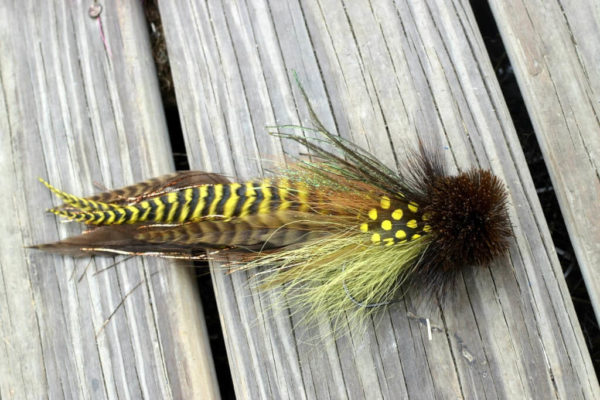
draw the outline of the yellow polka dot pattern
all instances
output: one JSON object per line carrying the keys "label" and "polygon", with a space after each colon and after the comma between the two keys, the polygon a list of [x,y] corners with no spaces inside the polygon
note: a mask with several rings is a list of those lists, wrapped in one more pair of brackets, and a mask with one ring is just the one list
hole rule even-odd
{"label": "yellow polka dot pattern", "polygon": [[403,213],[402,209],[395,209],[392,214],[392,218],[395,220],[400,220],[402,219]]}
{"label": "yellow polka dot pattern", "polygon": [[380,201],[380,207],[385,210],[389,209],[390,207],[391,201],[389,197],[385,196],[383,196]]}
{"label": "yellow polka dot pattern", "polygon": [[388,246],[398,243],[403,243],[420,238],[431,231],[431,226],[426,223],[428,216],[420,213],[418,203],[401,201],[384,196],[379,199],[379,207],[371,208],[365,217],[368,218],[366,222],[362,222],[359,226],[360,231],[366,233],[370,233],[370,243]]}
{"label": "yellow polka dot pattern", "polygon": [[368,214],[370,219],[373,220],[377,220],[378,216],[378,214],[377,209],[371,209]]}
{"label": "yellow polka dot pattern", "polygon": [[408,205],[408,209],[413,213],[417,213],[418,209],[418,205],[416,203],[412,202],[411,201]]}
{"label": "yellow polka dot pattern", "polygon": [[373,233],[371,237],[371,241],[374,243],[379,243],[381,241],[381,237],[380,234],[376,233]]}

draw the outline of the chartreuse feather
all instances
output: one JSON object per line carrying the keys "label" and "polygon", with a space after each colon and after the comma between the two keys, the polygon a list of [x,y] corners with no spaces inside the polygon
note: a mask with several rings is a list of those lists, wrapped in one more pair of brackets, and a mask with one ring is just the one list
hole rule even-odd
{"label": "chartreuse feather", "polygon": [[245,265],[244,269],[255,269],[261,267],[268,267],[266,271],[257,275],[257,283],[262,288],[280,288],[294,310],[304,309],[304,319],[311,320],[320,315],[329,315],[335,324],[342,322],[342,317],[347,316],[351,325],[361,325],[361,320],[376,309],[372,305],[386,303],[401,297],[404,293],[400,292],[418,264],[418,259],[428,245],[428,237],[424,236],[410,241],[389,246],[372,243],[366,235],[354,230],[325,237],[296,248],[276,252],[256,259]]}

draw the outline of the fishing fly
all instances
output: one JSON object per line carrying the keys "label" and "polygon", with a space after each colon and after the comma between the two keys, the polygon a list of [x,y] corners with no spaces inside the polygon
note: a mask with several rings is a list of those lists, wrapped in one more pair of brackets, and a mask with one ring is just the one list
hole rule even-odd
{"label": "fishing fly", "polygon": [[48,211],[65,218],[85,224],[88,230],[80,235],[52,243],[35,246],[40,249],[74,255],[107,254],[151,255],[193,259],[204,258],[238,260],[234,268],[258,271],[261,288],[279,288],[289,304],[308,309],[310,315],[359,318],[403,296],[413,287],[436,296],[443,296],[465,266],[486,264],[507,252],[512,232],[507,210],[507,193],[503,182],[487,170],[475,168],[452,176],[446,172],[442,155],[420,143],[398,172],[387,167],[366,151],[326,130],[307,101],[315,126],[312,135],[277,133],[282,138],[298,142],[311,151],[311,161],[300,161],[270,177],[241,182],[231,182],[222,175],[195,171],[180,172],[86,198],[65,193],[41,181],[65,203]]}

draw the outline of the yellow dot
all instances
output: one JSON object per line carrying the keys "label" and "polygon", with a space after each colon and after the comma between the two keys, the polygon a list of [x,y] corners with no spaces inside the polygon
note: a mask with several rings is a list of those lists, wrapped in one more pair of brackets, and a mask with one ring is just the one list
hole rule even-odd
{"label": "yellow dot", "polygon": [[379,243],[381,241],[381,237],[380,236],[378,233],[374,233],[371,237],[371,241],[374,243]]}
{"label": "yellow dot", "polygon": [[430,218],[430,214],[428,213],[426,213],[422,215],[422,220],[424,221],[428,221]]}
{"label": "yellow dot", "polygon": [[408,221],[406,225],[408,228],[415,229],[417,227],[417,223],[415,219]]}
{"label": "yellow dot", "polygon": [[412,202],[411,201],[408,205],[408,208],[411,212],[416,213],[418,210],[418,205],[416,203]]}
{"label": "yellow dot", "polygon": [[382,209],[388,209],[390,206],[390,201],[389,197],[385,196],[383,196],[380,201],[380,205]]}
{"label": "yellow dot", "polygon": [[392,226],[392,224],[390,220],[384,220],[381,224],[381,228],[385,230],[391,230]]}
{"label": "yellow dot", "polygon": [[392,218],[395,220],[399,220],[401,219],[403,215],[403,211],[400,209],[395,209],[392,214]]}
{"label": "yellow dot", "polygon": [[431,231],[431,227],[430,225],[426,225],[423,227],[423,231],[425,232],[429,232]]}
{"label": "yellow dot", "polygon": [[405,231],[401,230],[397,230],[399,231],[396,231],[395,236],[398,239],[404,239],[406,238],[406,234]]}
{"label": "yellow dot", "polygon": [[378,214],[376,209],[371,209],[368,213],[369,218],[373,220],[377,220]]}
{"label": "yellow dot", "polygon": [[368,224],[366,223],[364,223],[360,225],[360,230],[363,232],[368,232]]}
{"label": "yellow dot", "polygon": [[412,234],[411,240],[413,240],[417,239],[421,237],[422,236],[418,234],[414,234],[413,236]]}
{"label": "yellow dot", "polygon": [[386,246],[390,246],[394,244],[394,239],[392,238],[386,238],[384,239],[385,245]]}

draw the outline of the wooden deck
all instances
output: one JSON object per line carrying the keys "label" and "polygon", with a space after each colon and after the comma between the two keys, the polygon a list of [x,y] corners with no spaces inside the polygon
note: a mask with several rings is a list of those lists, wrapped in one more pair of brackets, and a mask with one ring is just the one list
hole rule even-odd
{"label": "wooden deck", "polygon": [[0,72],[1,180],[5,194],[0,197],[0,204],[7,216],[4,226],[8,233],[1,242],[0,267],[0,392],[2,398],[218,398],[216,380],[197,291],[190,266],[149,258],[132,259],[97,275],[93,272],[109,267],[115,260],[99,258],[91,260],[55,256],[25,249],[26,245],[50,241],[81,231],[79,227],[59,223],[42,212],[57,201],[36,181],[40,176],[69,191],[92,194],[94,181],[111,188],[169,171],[173,168],[168,137],[141,2],[105,2],[101,22],[88,17],[89,2],[56,2],[43,7],[32,1],[24,8],[17,2],[0,6]]}
{"label": "wooden deck", "polygon": [[595,41],[590,38],[600,38],[600,13],[597,3],[592,1],[574,2],[550,1],[539,4],[509,0],[490,2],[496,16],[525,99],[561,208],[597,317],[600,322],[600,226],[597,222],[600,214],[600,71],[598,67],[600,60],[600,52]]}
{"label": "wooden deck", "polygon": [[[327,320],[314,331],[293,327],[296,317],[271,311],[272,295],[250,291],[245,274],[227,274],[215,264],[212,273],[236,395],[247,399],[508,398],[600,399],[599,386],[525,160],[468,1],[427,0],[342,1],[329,0],[221,2],[184,0],[159,4],[191,168],[220,172],[243,179],[262,174],[285,153],[298,153],[301,149],[267,135],[265,125],[311,123],[290,72],[295,69],[326,126],[374,152],[392,167],[416,138],[441,137],[451,169],[485,166],[504,179],[510,191],[510,213],[516,237],[508,256],[485,269],[465,271],[454,300],[442,307],[422,307],[415,298],[392,306],[363,335],[355,333],[316,345],[304,339],[329,332]],[[109,269],[113,259],[73,259],[26,250],[23,246],[62,238],[79,230],[42,213],[56,202],[36,180],[40,176],[73,193],[92,193],[94,181],[111,188],[172,170],[171,154],[141,3],[105,1],[99,20],[88,17],[89,2],[52,2],[43,6],[31,1],[0,4],[0,186],[6,190],[0,201],[8,234],[0,242],[0,397],[5,398],[219,398],[200,302],[189,266],[148,258],[134,258]],[[597,306],[600,231],[594,223],[600,207],[598,111],[598,15],[591,0],[571,9],[558,2],[490,1],[519,79],[593,300]],[[428,339],[425,317],[432,323],[432,340]]]}

